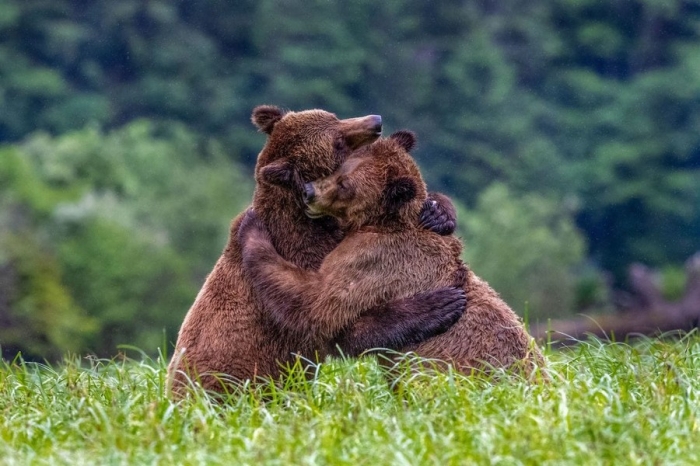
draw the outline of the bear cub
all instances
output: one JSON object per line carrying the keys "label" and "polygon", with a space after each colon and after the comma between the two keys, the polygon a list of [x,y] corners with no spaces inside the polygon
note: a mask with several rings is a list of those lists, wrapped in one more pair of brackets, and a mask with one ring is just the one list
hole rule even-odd
{"label": "bear cub", "polygon": [[326,314],[325,322],[338,324],[325,329],[328,335],[343,339],[345,330],[361,316],[364,309],[376,308],[384,303],[466,280],[467,309],[457,323],[443,334],[404,348],[423,357],[445,361],[464,372],[509,366],[522,361],[527,374],[544,361],[517,316],[489,285],[467,269],[460,259],[462,246],[455,236],[440,236],[420,227],[417,219],[428,194],[419,170],[409,153],[415,144],[414,133],[400,131],[353,153],[337,171],[330,176],[304,185],[304,197],[307,215],[312,218],[327,216],[335,217],[346,235],[340,244],[326,257],[317,271],[300,269],[277,254],[263,225],[249,212],[239,233],[243,247],[243,264],[258,297],[264,307],[288,313],[290,319],[302,318],[305,312]]}

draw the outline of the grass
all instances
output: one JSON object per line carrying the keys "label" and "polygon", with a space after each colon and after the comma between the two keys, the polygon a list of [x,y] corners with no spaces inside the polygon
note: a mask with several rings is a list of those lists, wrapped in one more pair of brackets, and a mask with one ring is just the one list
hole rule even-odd
{"label": "grass", "polygon": [[347,464],[352,465],[453,464],[700,464],[700,336],[692,335],[679,340],[643,340],[632,345],[590,342],[549,354],[552,383],[536,386],[510,376],[493,383],[485,378],[443,373],[437,375],[404,373],[396,388],[390,388],[374,360],[336,360],[319,366],[314,380],[304,380],[299,371],[292,371],[285,387],[244,388],[221,405],[199,391],[187,400],[172,402],[166,395],[165,362],[144,360],[99,361],[71,358],[56,366],[21,363],[0,365],[0,464]]}

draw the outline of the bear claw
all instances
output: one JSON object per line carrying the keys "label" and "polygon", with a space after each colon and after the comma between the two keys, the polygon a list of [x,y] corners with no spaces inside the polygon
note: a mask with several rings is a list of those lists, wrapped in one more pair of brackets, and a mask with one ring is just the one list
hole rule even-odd
{"label": "bear claw", "polygon": [[427,199],[424,204],[421,213],[419,226],[444,236],[454,233],[456,226],[454,215],[450,210],[433,199]]}

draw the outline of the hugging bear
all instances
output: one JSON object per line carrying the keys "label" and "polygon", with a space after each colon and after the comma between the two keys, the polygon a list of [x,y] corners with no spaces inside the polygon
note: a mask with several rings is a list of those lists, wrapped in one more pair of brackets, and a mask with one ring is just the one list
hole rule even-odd
{"label": "hugging bear", "polygon": [[328,326],[323,331],[332,343],[343,337],[363,315],[363,310],[380,307],[385,303],[402,299],[417,293],[448,286],[466,276],[467,309],[458,322],[443,334],[414,345],[406,345],[402,350],[415,352],[420,356],[450,363],[463,372],[520,364],[527,375],[545,361],[518,317],[490,286],[465,266],[460,259],[462,248],[460,241],[453,236],[440,236],[419,227],[417,219],[427,197],[427,190],[418,168],[409,153],[416,141],[413,133],[401,131],[354,152],[337,171],[328,177],[305,184],[304,193],[307,215],[312,218],[327,216],[335,218],[346,236],[334,250],[328,254],[317,270],[302,270],[278,254],[264,225],[252,212],[247,215],[240,230],[243,264],[264,308],[287,313],[290,320],[301,319],[308,312],[328,315],[323,320]]}
{"label": "hugging bear", "polygon": [[[176,396],[180,395],[190,380],[195,380],[207,390],[224,391],[229,383],[280,376],[283,367],[295,361],[299,356],[311,360],[324,357],[328,343],[323,320],[333,316],[323,313],[306,312],[302,319],[291,322],[275,309],[263,309],[243,269],[238,233],[244,213],[231,223],[228,243],[185,317],[168,370]],[[316,270],[326,256],[343,239],[343,232],[332,218],[315,219],[306,215],[302,196],[305,183],[330,175],[342,164],[351,152],[376,140],[381,132],[381,117],[372,115],[341,120],[331,113],[321,110],[286,112],[274,106],[259,106],[253,110],[252,122],[269,137],[258,158],[255,170],[256,185],[253,207],[269,234],[269,240],[283,258],[301,270]],[[367,311],[337,343],[345,353],[355,354],[372,347],[398,348],[411,343],[416,343],[443,332],[459,318],[464,310],[465,296],[461,287],[442,287],[428,292],[386,303]],[[444,215],[448,210],[427,202],[423,210],[426,225],[438,231],[450,230],[455,223]],[[389,322],[375,320],[376,315],[391,318]]]}

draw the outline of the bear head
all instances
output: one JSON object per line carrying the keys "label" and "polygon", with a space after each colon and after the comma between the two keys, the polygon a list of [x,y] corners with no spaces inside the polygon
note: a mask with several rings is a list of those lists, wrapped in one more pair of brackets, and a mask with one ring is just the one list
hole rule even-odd
{"label": "bear head", "polygon": [[351,152],[376,140],[381,135],[382,123],[381,116],[375,115],[341,120],[331,113],[319,109],[296,112],[282,110],[278,107],[263,105],[255,108],[251,118],[257,128],[268,135],[267,142],[258,157],[255,176],[258,183],[264,183],[294,190],[301,190],[304,183],[330,175],[344,162]]}
{"label": "bear head", "polygon": [[354,230],[366,226],[375,226],[400,229],[416,223],[423,205],[427,197],[427,190],[419,170],[409,151],[414,147],[416,140],[414,133],[407,131],[398,131],[387,138],[383,138],[355,152],[330,176],[305,184],[303,196],[307,215],[313,218],[324,216],[331,216],[337,219],[344,230]]}

